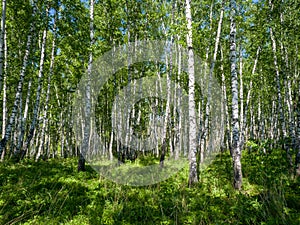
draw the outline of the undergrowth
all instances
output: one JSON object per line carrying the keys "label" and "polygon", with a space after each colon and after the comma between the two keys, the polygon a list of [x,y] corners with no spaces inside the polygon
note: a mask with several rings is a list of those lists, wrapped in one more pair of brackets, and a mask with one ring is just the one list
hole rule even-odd
{"label": "undergrowth", "polygon": [[243,179],[243,191],[235,191],[232,187],[232,165],[230,155],[226,153],[218,155],[214,161],[203,171],[201,171],[198,184],[192,188],[187,187],[188,169],[184,169],[166,181],[146,187],[134,187],[116,184],[98,175],[89,165],[86,172],[77,173],[77,159],[52,159],[47,161],[35,162],[28,159],[16,164],[9,162],[0,163],[0,224],[48,224],[84,225],[115,224],[133,225],[150,224],[270,224],[300,224],[300,181],[295,179],[290,175],[285,158],[285,153],[280,150],[274,150],[268,154],[244,151],[242,161],[244,178]]}

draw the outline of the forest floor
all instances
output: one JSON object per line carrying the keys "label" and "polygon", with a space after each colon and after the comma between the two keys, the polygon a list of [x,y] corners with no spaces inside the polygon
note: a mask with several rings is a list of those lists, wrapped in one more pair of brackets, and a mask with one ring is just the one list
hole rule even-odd
{"label": "forest floor", "polygon": [[166,224],[278,224],[300,225],[300,178],[295,179],[288,168],[284,150],[274,150],[266,155],[257,150],[250,153],[245,149],[242,159],[243,171],[243,191],[235,191],[232,187],[232,165],[229,153],[220,154],[200,175],[200,182],[192,188],[187,187],[188,169],[184,169],[166,181],[146,187],[134,187],[116,184],[100,176],[91,167],[87,166],[87,172],[77,172],[77,159],[51,159],[47,161],[36,162],[29,160],[25,160],[19,163],[6,162],[0,163],[0,224],[46,224],[76,224],[80,225],[89,224],[134,224],[138,225],[145,224],[153,225]]}

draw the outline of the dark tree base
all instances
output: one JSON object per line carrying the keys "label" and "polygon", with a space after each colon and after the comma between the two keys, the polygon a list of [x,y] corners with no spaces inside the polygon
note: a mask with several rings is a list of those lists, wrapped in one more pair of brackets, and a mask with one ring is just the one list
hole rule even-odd
{"label": "dark tree base", "polygon": [[85,166],[85,160],[82,154],[80,152],[78,163],[78,172],[82,171],[86,171]]}

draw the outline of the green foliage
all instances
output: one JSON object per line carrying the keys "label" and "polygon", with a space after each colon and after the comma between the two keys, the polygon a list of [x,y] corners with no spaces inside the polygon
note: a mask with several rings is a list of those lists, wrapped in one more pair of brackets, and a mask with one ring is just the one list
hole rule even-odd
{"label": "green foliage", "polygon": [[[213,224],[300,224],[300,183],[289,176],[285,161],[284,152],[274,149],[269,155],[257,152],[244,153],[243,161],[244,187],[240,193],[232,189],[231,158],[228,152],[217,156],[216,160],[200,173],[200,182],[193,188],[187,188],[188,167],[184,169],[166,181],[146,187],[133,187],[116,184],[98,175],[93,169],[87,166],[87,172],[76,173],[76,159],[66,159],[62,160],[54,159],[40,162],[26,161],[16,164],[5,162],[0,165],[0,224],[92,224]],[[143,163],[153,163],[146,156]]]}

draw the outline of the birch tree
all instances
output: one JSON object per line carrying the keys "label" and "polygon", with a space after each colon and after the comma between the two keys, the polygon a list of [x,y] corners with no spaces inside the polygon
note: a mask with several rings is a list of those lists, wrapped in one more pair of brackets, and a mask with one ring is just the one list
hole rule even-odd
{"label": "birch tree", "polygon": [[238,79],[237,75],[236,44],[236,25],[235,21],[236,13],[236,0],[231,0],[230,3],[230,65],[231,69],[232,103],[232,151],[231,153],[233,161],[234,183],[234,188],[240,190],[242,186],[242,175],[241,154],[239,134],[239,116],[238,93]]}
{"label": "birch tree", "polygon": [[[297,108],[297,138],[297,149],[295,161],[296,171],[295,171],[298,176],[300,176],[300,96],[298,95]],[[300,84],[299,82],[299,87],[298,94],[300,93]]]}
{"label": "birch tree", "polygon": [[[2,33],[3,31],[3,53],[2,60],[4,60],[3,67],[2,75],[3,79],[3,87],[2,106],[3,106],[2,111],[2,128],[1,132],[2,132],[1,138],[4,138],[5,134],[5,130],[7,121],[7,78],[6,74],[7,72],[7,38],[5,26],[5,21],[4,23],[6,16],[4,19],[3,16],[6,12],[6,2],[7,1],[3,0],[2,11],[1,31]],[[4,150],[0,156],[2,161],[4,160],[5,152]],[[0,95],[2,90],[1,87],[1,83],[0,85]],[[1,62],[1,57],[0,59],[0,64]],[[1,65],[0,65],[1,68],[3,66]],[[0,78],[1,80],[1,76]]]}
{"label": "birch tree", "polygon": [[196,154],[197,150],[196,129],[197,131],[196,124],[195,104],[194,95],[195,95],[194,90],[195,81],[194,72],[194,57],[192,40],[192,27],[191,4],[190,6],[191,0],[186,0],[186,10],[187,32],[188,30],[187,37],[188,59],[188,97],[189,119],[189,179],[188,181],[190,188],[193,184],[198,182],[197,167]]}
{"label": "birch tree", "polygon": [[[84,111],[85,109],[84,134],[81,149],[81,150],[78,162],[78,172],[81,171],[85,171],[85,161],[84,157],[87,150],[88,151],[90,139],[91,125],[90,117],[91,115],[91,83],[90,79],[92,71],[93,54],[91,49],[89,55],[87,74],[87,81],[85,89],[85,106]],[[90,0],[90,49],[93,45],[94,41],[94,0]]]}
{"label": "birch tree", "polygon": [[225,80],[226,80],[224,72],[224,67],[223,50],[221,44],[220,46],[221,63],[220,67],[221,73],[222,87],[223,107],[225,115],[224,116],[226,126],[225,129],[224,141],[225,146],[227,146],[231,153],[232,150],[231,144],[230,120],[229,112],[228,108],[228,104],[227,89]]}

